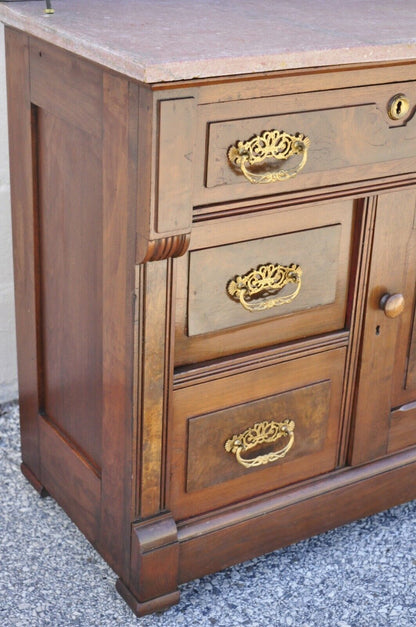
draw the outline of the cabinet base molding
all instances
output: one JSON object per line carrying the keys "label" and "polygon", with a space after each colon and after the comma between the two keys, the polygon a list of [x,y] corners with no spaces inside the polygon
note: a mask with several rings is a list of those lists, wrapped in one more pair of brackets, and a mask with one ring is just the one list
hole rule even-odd
{"label": "cabinet base molding", "polygon": [[[416,449],[412,448],[400,453],[359,467],[340,470],[318,480],[307,482],[295,489],[289,488],[233,506],[225,508],[214,514],[199,517],[177,524],[171,513],[167,512],[151,519],[137,522],[132,525],[131,574],[130,588],[119,578],[116,583],[116,589],[137,616],[162,611],[180,601],[178,585],[299,541],[416,498]],[[23,474],[43,498],[50,495],[26,464],[22,463],[21,468]]]}
{"label": "cabinet base molding", "polygon": [[49,496],[49,493],[43,485],[26,464],[23,462],[20,467],[21,471],[24,476],[35,489],[39,494],[41,498],[45,498],[45,497]]}
{"label": "cabinet base molding", "polygon": [[178,525],[178,536],[180,545],[179,560],[179,584],[228,567],[232,565],[278,549],[288,545],[416,498],[416,448],[401,453],[360,467],[341,470],[317,481],[312,481],[295,488],[287,489],[248,501],[244,505],[226,508],[214,515],[196,518]]}
{"label": "cabinet base molding", "polygon": [[[142,607],[142,613],[154,612],[154,599],[159,599],[160,609],[178,601],[180,595],[177,590],[179,549],[176,524],[171,514],[167,512],[156,517],[139,522],[133,523],[132,528],[130,592]],[[137,613],[136,609],[128,601],[133,610]],[[149,609],[145,609],[149,603]]]}
{"label": "cabinet base molding", "polygon": [[180,597],[180,592],[178,591],[144,602],[139,602],[136,598],[124,584],[121,579],[118,579],[116,583],[116,589],[124,600],[136,615],[139,617],[156,612],[162,611],[173,605],[178,604]]}

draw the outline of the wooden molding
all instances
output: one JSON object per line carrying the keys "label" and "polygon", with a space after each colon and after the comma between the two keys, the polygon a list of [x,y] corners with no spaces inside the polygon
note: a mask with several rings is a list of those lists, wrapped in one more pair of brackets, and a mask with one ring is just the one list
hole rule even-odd
{"label": "wooden molding", "polygon": [[136,480],[136,493],[135,514],[137,518],[147,518],[157,515],[164,510],[164,497],[166,442],[169,391],[171,387],[172,369],[170,306],[172,295],[172,261],[163,260],[156,263],[136,266],[136,288],[137,350],[135,358],[139,379],[135,395],[137,402],[137,424],[138,432]]}
{"label": "wooden molding", "polygon": [[45,498],[50,495],[46,489],[40,481],[34,474],[31,470],[25,463],[21,463],[21,471],[24,476],[39,494],[41,498]]}
{"label": "wooden molding", "polygon": [[147,243],[147,249],[141,262],[144,263],[150,261],[155,261],[182,256],[187,252],[190,240],[190,234],[185,234],[149,241]]}
{"label": "wooden molding", "polygon": [[29,38],[23,33],[7,28],[5,32],[7,67],[7,84],[9,132],[11,193],[12,213],[15,297],[17,338],[17,351],[22,457],[26,465],[36,477],[40,477],[39,436],[38,412],[40,407],[39,388],[40,373],[39,352],[40,338],[38,322],[39,310],[39,253],[38,230],[38,193],[35,175],[37,166],[34,145],[36,138],[36,121],[32,111],[30,98],[29,57]]}
{"label": "wooden molding", "polygon": [[[170,99],[165,100],[144,85],[139,88],[137,196],[137,237],[136,264],[181,256],[187,251],[192,224],[192,196],[196,119],[197,106],[194,94],[189,95],[189,90],[178,90]],[[150,152],[149,145],[154,145]]]}
{"label": "wooden molding", "polygon": [[133,523],[131,541],[131,576],[128,588],[123,582],[119,581],[116,586],[118,590],[136,613],[140,615],[166,607],[174,603],[178,602],[180,593],[177,589],[179,556],[179,546],[177,534],[177,527],[172,515],[167,512],[155,518]]}
{"label": "wooden molding", "polygon": [[414,497],[414,480],[416,469],[416,456],[414,448],[357,468],[346,468],[317,479],[299,484],[297,488],[289,488],[255,498],[178,524],[178,534],[180,545],[179,584],[274,550],[357,519],[408,501]]}

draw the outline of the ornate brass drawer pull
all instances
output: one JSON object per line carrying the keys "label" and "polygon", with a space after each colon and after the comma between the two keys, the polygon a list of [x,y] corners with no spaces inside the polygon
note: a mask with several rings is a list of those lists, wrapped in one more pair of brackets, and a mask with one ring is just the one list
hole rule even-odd
{"label": "ornate brass drawer pull", "polygon": [[[252,183],[273,183],[277,181],[284,181],[297,175],[303,168],[307,160],[308,150],[310,143],[310,139],[302,133],[291,135],[283,131],[271,130],[263,133],[247,141],[238,140],[235,146],[231,146],[228,150],[228,159],[234,166],[239,167],[246,178]],[[271,172],[256,173],[248,170],[246,166],[257,166],[263,163],[267,159],[272,158],[276,160],[286,160],[293,155],[298,155],[301,154],[302,158],[300,162],[296,167],[289,169],[284,169]]]}
{"label": "ornate brass drawer pull", "polygon": [[[251,311],[260,311],[268,309],[288,303],[294,300],[300,291],[301,286],[302,268],[294,263],[289,266],[284,266],[277,264],[260,265],[257,269],[251,271],[245,275],[236,277],[228,283],[227,290],[230,296],[239,301],[246,310]],[[256,296],[263,293],[270,294],[270,292],[280,291],[283,287],[291,282],[297,287],[291,294],[260,300],[256,300]]]}
{"label": "ornate brass drawer pull", "polygon": [[[295,424],[293,420],[287,419],[282,422],[268,421],[257,423],[247,429],[242,433],[238,435],[233,435],[232,438],[226,441],[225,446],[226,451],[236,455],[237,462],[247,468],[255,467],[273,462],[285,456],[291,448],[294,442],[294,432]],[[286,445],[280,450],[248,459],[242,458],[243,453],[261,444],[275,442],[282,438],[288,439]]]}

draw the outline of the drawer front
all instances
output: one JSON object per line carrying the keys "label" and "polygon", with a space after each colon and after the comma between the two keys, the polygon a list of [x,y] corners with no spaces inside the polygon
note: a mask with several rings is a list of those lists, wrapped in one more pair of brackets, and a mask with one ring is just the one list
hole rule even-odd
{"label": "drawer front", "polygon": [[338,349],[213,381],[175,390],[173,397],[173,417],[170,438],[171,464],[170,500],[169,507],[177,518],[184,518],[327,472],[336,467],[340,427],[340,413],[342,378],[344,369],[345,349]]}
{"label": "drawer front", "polygon": [[[350,200],[291,212],[272,214],[259,218],[220,225],[214,241],[220,240],[220,245],[208,246],[213,228],[208,229],[207,237],[196,237],[195,248],[188,253],[187,259],[178,260],[178,298],[176,350],[176,365],[191,363],[313,335],[333,331],[344,327],[348,293],[353,207]],[[253,237],[255,233],[264,234],[266,228],[267,237]],[[253,239],[246,241],[237,240],[251,235]],[[224,243],[235,237],[237,243]]]}
{"label": "drawer front", "polygon": [[250,323],[270,317],[290,314],[334,303],[336,296],[341,225],[335,224],[329,226],[197,251],[190,253],[189,269],[188,335],[192,336]]}
{"label": "drawer front", "polygon": [[[414,115],[416,100],[416,82],[388,85],[259,99],[213,105],[204,109],[200,118],[198,145],[208,146],[206,156],[202,153],[196,159],[205,165],[198,170],[196,182],[196,204],[275,194],[399,174],[403,171],[403,159],[407,160],[406,171],[416,171],[416,122]],[[404,95],[403,101],[394,101],[394,96]],[[400,117],[393,120],[391,115]]]}

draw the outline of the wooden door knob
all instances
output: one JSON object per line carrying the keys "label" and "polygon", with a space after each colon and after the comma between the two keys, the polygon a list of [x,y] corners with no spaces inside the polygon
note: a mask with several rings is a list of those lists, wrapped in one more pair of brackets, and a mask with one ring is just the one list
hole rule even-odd
{"label": "wooden door knob", "polygon": [[403,311],[405,306],[405,300],[403,294],[397,293],[399,294],[384,294],[380,300],[379,307],[384,311],[385,315],[389,318],[395,318],[399,316]]}

